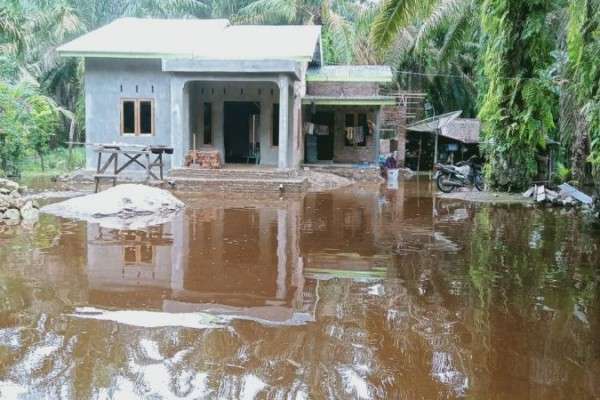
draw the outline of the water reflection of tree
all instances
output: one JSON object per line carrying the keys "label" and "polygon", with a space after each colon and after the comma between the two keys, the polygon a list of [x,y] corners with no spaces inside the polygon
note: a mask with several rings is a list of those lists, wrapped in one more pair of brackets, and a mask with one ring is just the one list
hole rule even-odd
{"label": "water reflection of tree", "polygon": [[[0,375],[29,388],[34,397],[94,398],[103,393],[108,397],[131,384],[133,396],[239,398],[253,377],[264,384],[258,397],[293,398],[305,392],[314,398],[357,398],[363,389],[371,398],[450,398],[464,395],[476,398],[562,397],[581,398],[598,396],[598,346],[592,333],[600,331],[598,273],[600,258],[597,238],[580,229],[579,223],[551,212],[520,209],[478,207],[469,211],[467,219],[458,223],[449,219],[435,224],[435,230],[460,246],[456,248],[428,247],[419,243],[428,225],[433,230],[431,214],[419,213],[432,205],[423,199],[403,203],[404,214],[390,208],[379,232],[415,245],[399,253],[391,241],[368,242],[369,252],[392,254],[385,278],[306,280],[304,298],[317,297],[316,322],[301,326],[266,326],[247,321],[234,321],[228,328],[197,330],[178,328],[143,329],[105,321],[77,320],[66,315],[85,293],[87,280],[80,272],[85,251],[74,238],[83,233],[77,226],[62,227],[68,234],[37,259],[25,266],[4,257],[0,288],[5,295],[0,318]],[[42,264],[64,253],[73,259],[49,269]],[[27,276],[29,265],[38,265],[38,277]],[[41,274],[54,269],[50,277]]]}
{"label": "water reflection of tree", "polygon": [[599,241],[582,230],[579,219],[565,217],[556,212],[527,210],[523,208],[495,208],[482,208],[477,214],[469,238],[470,247],[466,253],[469,276],[476,302],[472,312],[474,345],[486,356],[475,361],[483,366],[497,379],[479,383],[479,391],[494,381],[510,380],[522,384],[513,386],[511,390],[515,395],[525,390],[545,396],[557,390],[564,390],[558,397],[583,398],[599,388],[590,385],[586,375],[589,370],[599,371],[595,359],[592,332],[598,328],[599,278],[597,267],[600,263]]}

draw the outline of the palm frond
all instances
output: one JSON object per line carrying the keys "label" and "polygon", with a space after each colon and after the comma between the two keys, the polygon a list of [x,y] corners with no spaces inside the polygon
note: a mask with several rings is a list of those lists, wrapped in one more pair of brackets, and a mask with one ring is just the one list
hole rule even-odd
{"label": "palm frond", "polygon": [[375,44],[378,48],[383,49],[391,44],[393,39],[400,30],[409,26],[415,19],[424,15],[439,1],[437,0],[385,0],[380,12],[373,25],[372,38]]}
{"label": "palm frond", "polygon": [[473,0],[441,0],[439,4],[433,9],[431,13],[420,26],[417,36],[415,46],[419,47],[423,41],[431,35],[435,31],[457,19],[463,18],[465,13],[469,8]]}
{"label": "palm frond", "polygon": [[295,23],[298,11],[298,4],[293,0],[257,0],[242,8],[238,13],[235,19],[240,22],[261,24],[268,23],[280,24],[281,23]]}

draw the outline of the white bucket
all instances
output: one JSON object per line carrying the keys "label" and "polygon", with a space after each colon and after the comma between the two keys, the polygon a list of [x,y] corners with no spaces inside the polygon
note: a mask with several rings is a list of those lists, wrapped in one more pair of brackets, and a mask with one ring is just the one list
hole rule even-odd
{"label": "white bucket", "polygon": [[398,181],[399,173],[399,169],[388,169],[387,172],[387,176],[388,182],[393,181],[393,182],[397,182]]}

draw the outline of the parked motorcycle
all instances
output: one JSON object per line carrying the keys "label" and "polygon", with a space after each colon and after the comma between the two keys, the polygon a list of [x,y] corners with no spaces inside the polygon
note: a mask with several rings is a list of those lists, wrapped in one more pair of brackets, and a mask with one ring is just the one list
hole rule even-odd
{"label": "parked motorcycle", "polygon": [[481,165],[477,164],[474,157],[473,157],[466,161],[457,163],[456,165],[436,164],[435,167],[436,170],[433,178],[436,182],[438,189],[445,193],[449,193],[459,187],[469,186],[474,187],[481,192],[484,188],[484,182],[481,169]]}

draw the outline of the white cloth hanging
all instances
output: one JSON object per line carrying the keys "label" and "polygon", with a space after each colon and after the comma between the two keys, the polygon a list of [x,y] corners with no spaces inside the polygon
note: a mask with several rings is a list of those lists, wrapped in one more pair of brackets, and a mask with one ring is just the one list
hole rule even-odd
{"label": "white cloth hanging", "polygon": [[315,125],[316,129],[316,134],[318,135],[325,136],[329,135],[329,127],[326,125]]}

